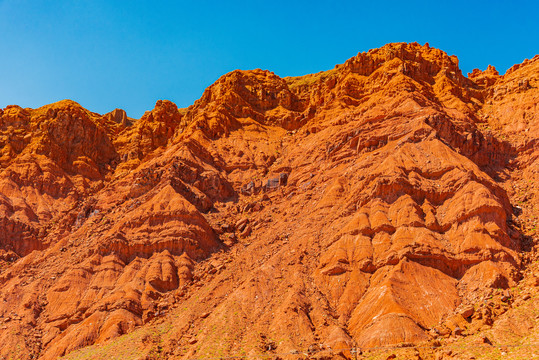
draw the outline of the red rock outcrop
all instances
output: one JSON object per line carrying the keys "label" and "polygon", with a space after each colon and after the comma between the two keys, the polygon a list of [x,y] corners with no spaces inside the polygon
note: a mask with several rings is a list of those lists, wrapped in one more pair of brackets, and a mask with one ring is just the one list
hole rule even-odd
{"label": "red rock outcrop", "polygon": [[140,354],[173,358],[244,354],[308,352],[314,356],[352,358],[350,351],[335,349],[421,343],[451,332],[460,334],[480,328],[456,316],[462,308],[480,302],[494,290],[515,286],[521,279],[523,252],[529,251],[535,238],[537,163],[537,56],[501,76],[492,68],[462,76],[456,57],[425,45],[399,43],[362,53],[331,70],[301,77],[281,78],[267,70],[235,71],[220,78],[188,109],[179,109],[170,101],[160,101],[139,120],[131,120],[119,109],[103,116],[90,112],[67,100],[33,110],[12,106],[0,111],[0,227],[0,344],[0,355],[52,359],[92,345],[91,358],[104,358],[127,342]]}

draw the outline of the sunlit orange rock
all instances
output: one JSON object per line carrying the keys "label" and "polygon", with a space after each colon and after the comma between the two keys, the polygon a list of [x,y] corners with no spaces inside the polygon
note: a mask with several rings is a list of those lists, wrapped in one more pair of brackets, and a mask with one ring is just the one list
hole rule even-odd
{"label": "sunlit orange rock", "polygon": [[[460,311],[486,299],[494,290],[516,286],[526,265],[521,259],[536,234],[538,168],[537,57],[500,74],[492,67],[463,76],[457,58],[427,45],[396,43],[361,53],[331,70],[311,75],[283,78],[265,70],[235,71],[223,76],[186,110],[162,99],[139,120],[131,119],[120,108],[101,116],[67,100],[33,110],[10,105],[0,113],[0,356],[49,359],[74,355],[78,349],[95,345],[94,358],[104,358],[99,349],[121,347],[124,334],[135,334],[129,346],[148,356],[158,351],[169,359],[222,355],[305,352],[351,359],[351,351],[330,349],[420,343],[456,330],[448,327]],[[496,314],[485,314],[485,323],[495,321]],[[459,321],[458,337],[466,333]],[[148,334],[160,333],[158,341]]]}

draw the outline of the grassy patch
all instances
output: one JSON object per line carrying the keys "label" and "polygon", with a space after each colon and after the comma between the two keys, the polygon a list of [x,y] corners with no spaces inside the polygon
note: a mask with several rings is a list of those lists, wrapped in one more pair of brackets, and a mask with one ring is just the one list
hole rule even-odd
{"label": "grassy patch", "polygon": [[330,70],[321,72],[314,74],[310,74],[302,76],[294,77],[285,77],[284,79],[288,85],[291,89],[299,87],[308,86],[320,81],[323,81],[335,75],[336,73],[336,69],[332,69]]}

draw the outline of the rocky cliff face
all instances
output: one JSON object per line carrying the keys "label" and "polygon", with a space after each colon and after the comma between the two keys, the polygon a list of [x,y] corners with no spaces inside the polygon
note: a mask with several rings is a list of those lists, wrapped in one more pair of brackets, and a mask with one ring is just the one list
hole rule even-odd
{"label": "rocky cliff face", "polygon": [[139,120],[129,119],[121,109],[99,116],[68,100],[32,110],[11,106],[0,111],[0,352],[3,357],[54,359],[64,355],[111,358],[107,351],[125,351],[122,358],[182,358],[247,354],[289,353],[295,359],[300,348],[319,358],[352,358],[350,351],[334,349],[439,342],[450,336],[470,335],[492,325],[502,312],[475,311],[499,289],[510,289],[522,283],[536,239],[539,116],[537,112],[539,57],[523,62],[502,76],[492,67],[463,76],[456,57],[425,45],[399,43],[362,53],[331,70],[301,77],[281,78],[266,70],[235,71],[220,78],[188,109],[179,109],[170,101],[160,101]]}

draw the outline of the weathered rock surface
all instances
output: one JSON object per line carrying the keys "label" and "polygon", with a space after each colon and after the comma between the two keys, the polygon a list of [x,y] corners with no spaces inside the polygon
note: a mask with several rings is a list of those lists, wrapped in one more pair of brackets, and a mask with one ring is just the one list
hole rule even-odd
{"label": "weathered rock surface", "polygon": [[524,62],[500,76],[493,67],[462,76],[457,58],[427,45],[398,43],[362,53],[331,70],[301,77],[281,78],[267,70],[235,71],[220,78],[188,109],[179,109],[170,101],[160,101],[139,120],[130,119],[121,109],[101,116],[67,100],[32,110],[10,106],[0,112],[0,356],[49,359],[71,354],[96,358],[110,358],[108,351],[125,351],[125,359],[144,355],[171,358],[244,354],[308,352],[322,358],[352,358],[349,348],[423,343],[445,334],[462,338],[493,324],[512,300],[507,294],[497,310],[487,306],[474,312],[474,306],[497,290],[518,286],[536,237],[539,117],[537,110],[539,57]]}

